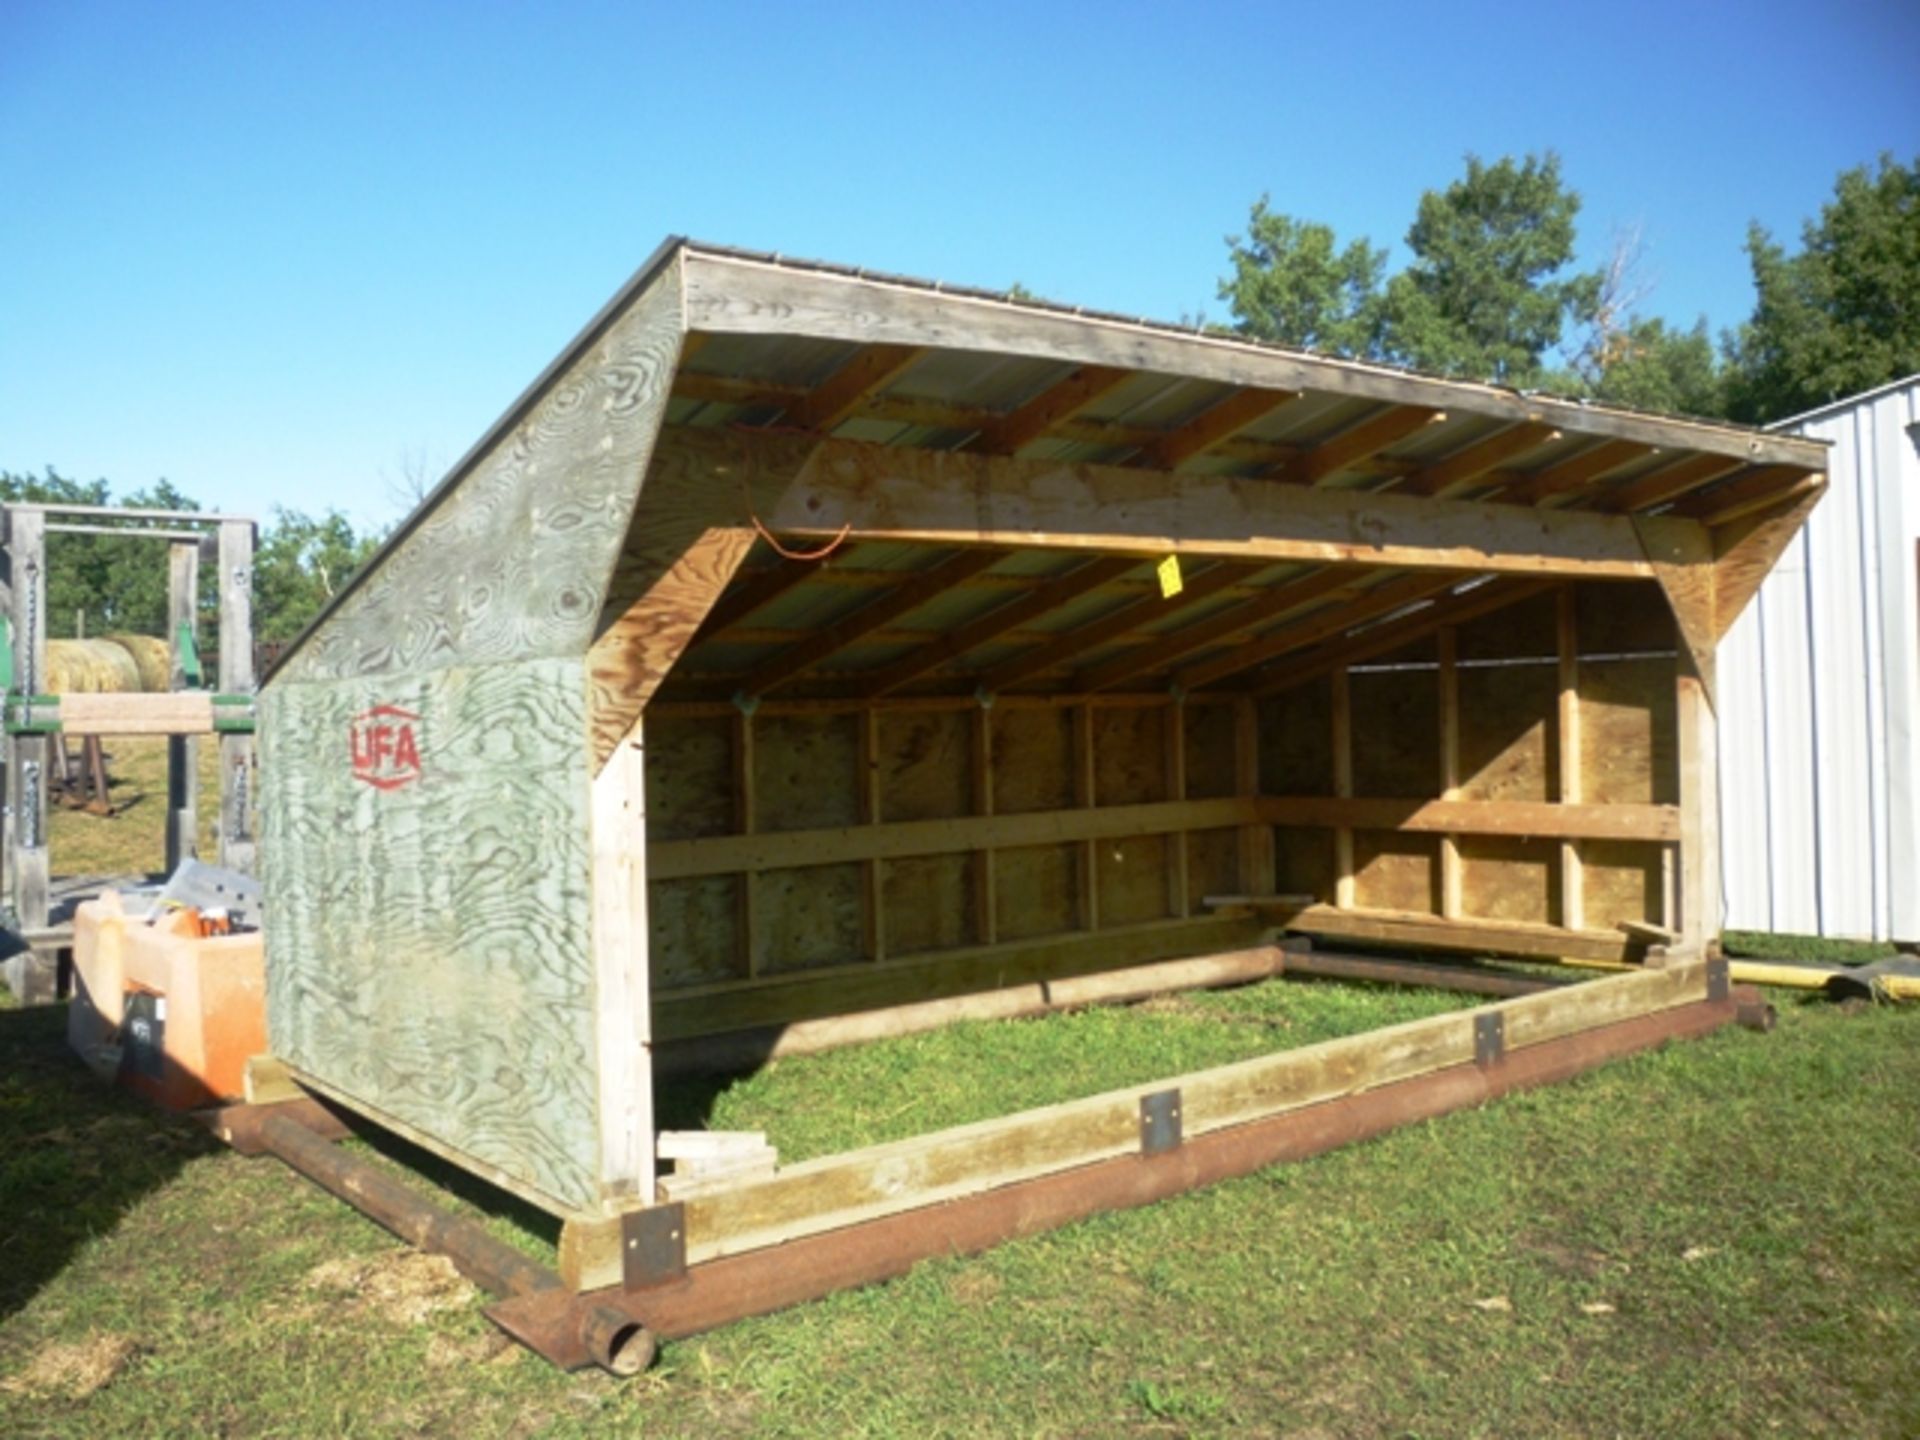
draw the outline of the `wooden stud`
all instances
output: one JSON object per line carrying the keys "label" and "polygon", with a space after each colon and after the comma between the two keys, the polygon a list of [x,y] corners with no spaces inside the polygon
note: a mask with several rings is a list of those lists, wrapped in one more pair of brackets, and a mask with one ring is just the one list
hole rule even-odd
{"label": "wooden stud", "polygon": [[593,989],[596,1083],[599,1111],[599,1189],[608,1203],[651,1203],[653,1196],[653,1121],[645,829],[644,738],[637,726],[617,747],[592,782],[591,812]]}
{"label": "wooden stud", "polygon": [[[1448,624],[1437,631],[1437,665],[1440,781],[1443,799],[1450,802],[1459,800],[1460,721],[1457,664],[1457,629]],[[1462,899],[1462,868],[1457,833],[1445,832],[1439,837],[1440,909],[1443,919],[1460,919],[1464,913]]]}
{"label": "wooden stud", "polygon": [[887,387],[925,354],[924,347],[881,343],[865,346],[817,386],[784,410],[782,425],[796,429],[826,433],[858,412],[868,399]]}
{"label": "wooden stud", "polygon": [[[883,818],[882,767],[879,743],[877,711],[870,708],[859,713],[860,743],[859,772],[861,815],[867,826],[879,826]],[[884,861],[876,856],[862,862],[864,887],[863,924],[866,953],[874,961],[884,961],[887,952],[884,893]]]}
{"label": "wooden stud", "polygon": [[[972,756],[972,800],[975,817],[992,818],[995,808],[993,775],[994,759],[992,741],[991,712],[983,706],[976,706],[970,714],[970,733]],[[973,933],[978,943],[991,946],[997,939],[997,901],[995,877],[995,848],[986,845],[973,851],[975,924]]]}
{"label": "wooden stud", "polygon": [[[1353,799],[1353,762],[1349,675],[1345,666],[1332,671],[1330,716],[1334,790],[1336,799]],[[1335,907],[1348,911],[1355,906],[1355,878],[1353,830],[1343,825],[1335,829]]]}
{"label": "wooden stud", "polygon": [[[1572,586],[1562,586],[1557,595],[1558,706],[1557,710],[1558,800],[1564,806],[1581,802],[1581,750],[1576,592]],[[1570,929],[1584,929],[1584,882],[1581,849],[1577,839],[1567,838],[1560,841],[1561,924]]]}
{"label": "wooden stud", "polygon": [[1721,921],[1721,885],[1718,822],[1717,732],[1709,691],[1684,649],[1677,658],[1677,710],[1681,827],[1679,854],[1679,928],[1685,947],[1699,954],[1718,941]]}
{"label": "wooden stud", "polygon": [[[751,838],[758,830],[754,781],[754,727],[752,715],[735,710],[732,715],[734,790],[737,808],[735,822],[737,835]],[[740,870],[737,893],[739,938],[744,952],[741,973],[751,978],[758,974],[760,948],[760,913],[755,892],[756,878],[747,867],[731,867]],[[654,858],[659,846],[650,850],[648,865],[650,874],[661,875]]]}
{"label": "wooden stud", "polygon": [[[1076,805],[1086,812],[1092,812],[1098,804],[1096,786],[1096,761],[1094,746],[1093,708],[1091,704],[1082,704],[1073,708],[1074,797]],[[1097,842],[1089,837],[1078,845],[1078,861],[1081,928],[1090,932],[1100,930],[1098,885]]]}
{"label": "wooden stud", "polygon": [[1446,414],[1438,409],[1418,406],[1391,406],[1366,417],[1282,467],[1275,478],[1290,484],[1320,486],[1344,469],[1350,468],[1433,424],[1444,422]]}
{"label": "wooden stud", "polygon": [[903,658],[877,670],[864,681],[863,693],[866,698],[879,698],[997,638],[1010,633],[1114,581],[1140,565],[1139,559],[1129,557],[1093,559],[1065,575],[927,642]]}
{"label": "wooden stud", "polygon": [[1021,406],[982,428],[964,447],[986,455],[1010,456],[1047,433],[1055,425],[1064,421],[1133,377],[1132,370],[1091,364],[1076,368],[1067,376]]}
{"label": "wooden stud", "polygon": [[[1233,701],[1235,720],[1235,773],[1237,794],[1249,801],[1257,800],[1261,793],[1259,742],[1259,710],[1249,697]],[[1239,831],[1239,875],[1242,886],[1249,891],[1264,893],[1274,887],[1276,870],[1273,827],[1256,817],[1251,823],[1242,824]]]}
{"label": "wooden stud", "polygon": [[[1180,803],[1187,799],[1187,782],[1185,752],[1186,740],[1185,731],[1186,709],[1185,704],[1176,702],[1166,710],[1164,757],[1169,802]],[[1188,877],[1188,831],[1183,829],[1173,833],[1166,842],[1167,882],[1169,887],[1170,913],[1183,918],[1189,914]]]}

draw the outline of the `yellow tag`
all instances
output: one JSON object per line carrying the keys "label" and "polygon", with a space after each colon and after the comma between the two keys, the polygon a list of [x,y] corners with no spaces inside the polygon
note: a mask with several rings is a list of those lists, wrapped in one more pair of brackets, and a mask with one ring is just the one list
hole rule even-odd
{"label": "yellow tag", "polygon": [[1183,582],[1178,554],[1166,556],[1157,566],[1157,574],[1163,598],[1171,598],[1182,592]]}

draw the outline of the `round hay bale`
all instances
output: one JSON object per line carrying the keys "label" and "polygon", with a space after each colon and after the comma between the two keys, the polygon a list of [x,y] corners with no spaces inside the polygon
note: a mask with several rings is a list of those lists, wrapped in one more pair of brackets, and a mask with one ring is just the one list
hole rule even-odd
{"label": "round hay bale", "polygon": [[133,656],[127,649],[110,641],[90,640],[48,640],[45,691],[52,694],[119,693],[141,691],[141,675]]}
{"label": "round hay bale", "polygon": [[102,638],[126,649],[132,656],[138,671],[141,689],[148,693],[163,693],[168,691],[171,674],[171,648],[165,640],[153,636],[115,633]]}

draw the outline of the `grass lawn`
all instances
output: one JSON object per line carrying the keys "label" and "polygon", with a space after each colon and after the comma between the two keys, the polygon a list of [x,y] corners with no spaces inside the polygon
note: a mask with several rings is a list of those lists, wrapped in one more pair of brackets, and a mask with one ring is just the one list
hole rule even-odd
{"label": "grass lawn", "polygon": [[[65,1051],[57,1011],[0,1010],[0,1436],[746,1435],[1905,1436],[1920,1434],[1920,1013],[1777,996],[1782,1024],[1768,1037],[1732,1030],[1319,1158],[1008,1245],[978,1259],[929,1262],[904,1279],[666,1346],[656,1369],[635,1381],[558,1374],[493,1333],[466,1283],[271,1161],[238,1159],[195,1130],[94,1083]],[[720,1090],[687,1085],[664,1097],[671,1123],[767,1129],[786,1160],[887,1139],[1425,1015],[1467,1002],[1435,993],[1279,981],[1076,1015],[978,1024],[777,1064]],[[538,1256],[552,1255],[551,1223],[386,1143],[381,1162],[450,1180],[487,1225]]]}
{"label": "grass lawn", "polygon": [[[54,805],[49,822],[49,851],[55,875],[137,875],[158,873],[164,867],[167,794],[167,743],[164,737],[124,737],[108,740],[110,794],[118,813],[108,819]],[[219,806],[217,741],[205,737],[199,741],[196,762],[199,784],[197,825],[200,853],[210,859],[215,855]]]}

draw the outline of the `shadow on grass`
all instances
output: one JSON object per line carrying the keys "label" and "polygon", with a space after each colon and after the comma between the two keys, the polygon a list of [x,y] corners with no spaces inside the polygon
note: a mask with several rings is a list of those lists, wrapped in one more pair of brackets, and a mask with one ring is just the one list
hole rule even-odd
{"label": "shadow on grass", "polygon": [[167,1183],[188,1161],[219,1149],[216,1141],[188,1119],[159,1112],[141,1099],[99,1081],[66,1046],[64,1006],[0,1010],[0,1321],[21,1308],[93,1237],[107,1233],[144,1197]]}

